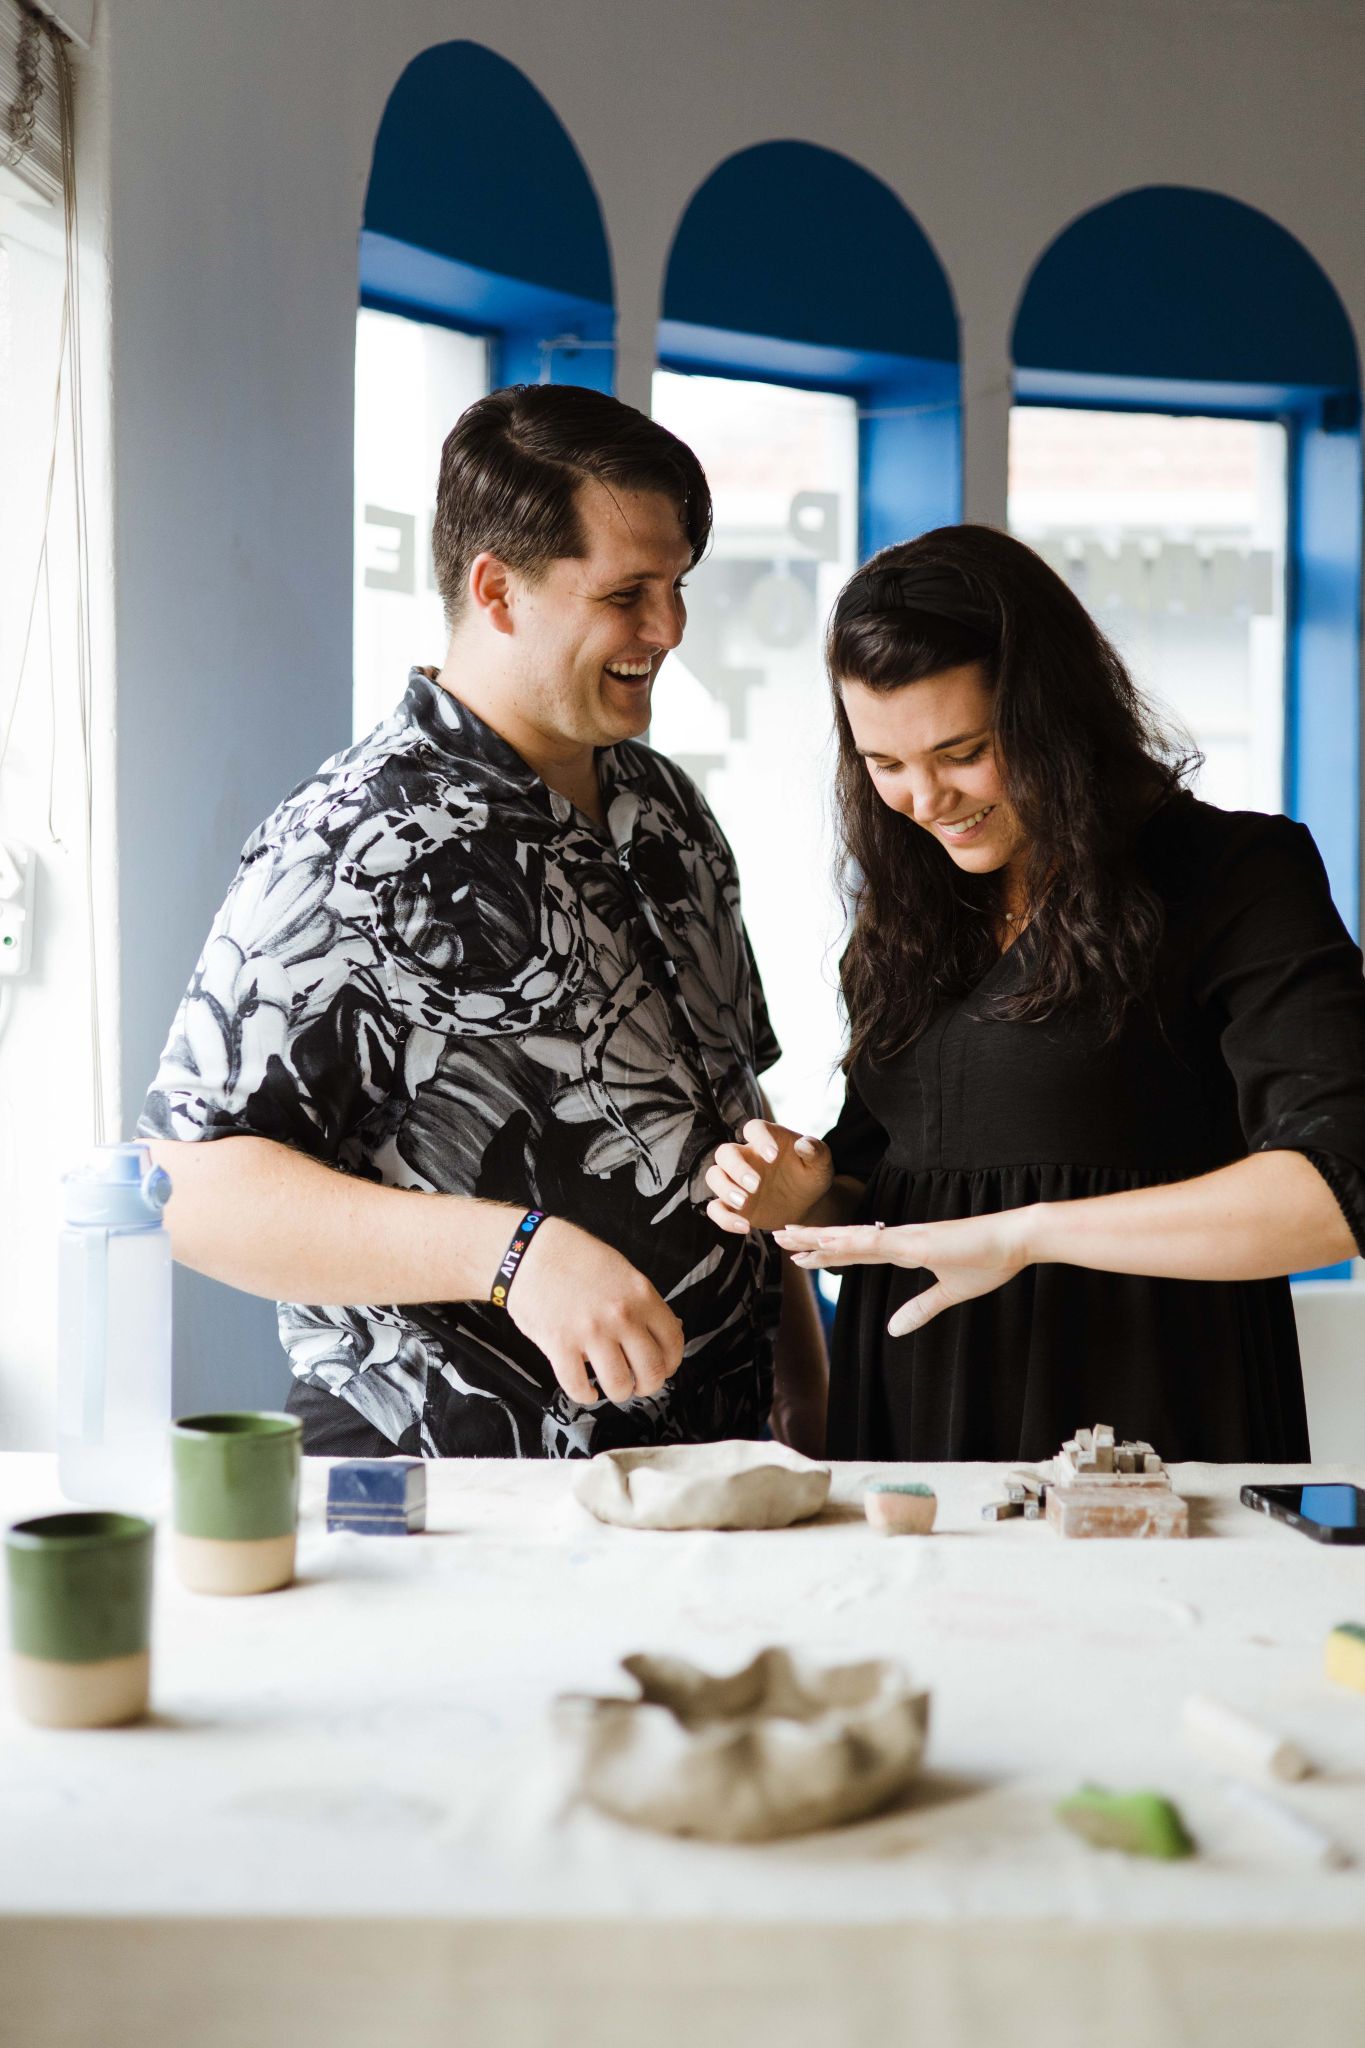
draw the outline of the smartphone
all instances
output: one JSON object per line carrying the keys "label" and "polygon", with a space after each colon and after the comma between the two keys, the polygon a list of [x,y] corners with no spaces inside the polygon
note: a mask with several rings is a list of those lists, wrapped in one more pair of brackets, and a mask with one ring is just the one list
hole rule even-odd
{"label": "smartphone", "polygon": [[1239,1493],[1242,1504],[1281,1520],[1320,1542],[1338,1544],[1365,1544],[1365,1490],[1347,1483],[1329,1482],[1316,1484],[1244,1485]]}

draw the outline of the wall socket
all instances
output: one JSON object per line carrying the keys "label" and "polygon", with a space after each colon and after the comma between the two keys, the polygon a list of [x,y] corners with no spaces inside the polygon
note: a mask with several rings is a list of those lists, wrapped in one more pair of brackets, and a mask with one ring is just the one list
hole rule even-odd
{"label": "wall socket", "polygon": [[32,849],[12,841],[0,841],[0,978],[12,979],[25,975],[30,966],[36,860]]}

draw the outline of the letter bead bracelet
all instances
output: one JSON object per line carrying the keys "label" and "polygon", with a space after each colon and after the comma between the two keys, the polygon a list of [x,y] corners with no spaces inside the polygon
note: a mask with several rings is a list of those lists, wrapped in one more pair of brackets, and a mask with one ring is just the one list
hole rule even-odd
{"label": "letter bead bracelet", "polygon": [[489,1298],[494,1306],[505,1310],[512,1281],[535,1231],[544,1219],[543,1212],[529,1210],[521,1219],[499,1265]]}

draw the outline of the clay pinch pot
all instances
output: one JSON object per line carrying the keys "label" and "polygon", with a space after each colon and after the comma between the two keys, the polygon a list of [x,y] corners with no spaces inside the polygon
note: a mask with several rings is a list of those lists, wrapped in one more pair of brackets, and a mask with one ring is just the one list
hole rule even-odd
{"label": "clay pinch pot", "polygon": [[863,1492],[864,1513],[869,1524],[887,1533],[928,1533],[934,1525],[938,1500],[932,1489],[923,1483],[885,1479],[874,1479],[866,1483]]}
{"label": "clay pinch pot", "polygon": [[766,1529],[783,1527],[819,1513],[829,1496],[831,1469],[775,1442],[731,1441],[611,1450],[598,1454],[582,1470],[574,1484],[575,1497],[600,1520],[627,1527],[657,1529]]}
{"label": "clay pinch pot", "polygon": [[554,1705],[555,1728],[572,1764],[578,1796],[618,1819],[672,1834],[735,1842],[772,1839],[860,1819],[882,1808],[902,1791],[918,1770],[927,1736],[930,1694],[914,1686],[903,1669],[887,1659],[818,1668],[775,1646],[732,1675],[716,1676],[678,1658],[637,1655],[623,1660],[623,1669],[639,1686],[638,1698],[563,1696]]}

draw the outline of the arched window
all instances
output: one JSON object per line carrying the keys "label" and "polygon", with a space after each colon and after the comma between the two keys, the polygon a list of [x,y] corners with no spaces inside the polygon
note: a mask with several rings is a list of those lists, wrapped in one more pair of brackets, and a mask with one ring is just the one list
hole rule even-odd
{"label": "arched window", "polygon": [[779,1117],[816,1129],[841,1092],[832,1072],[842,1049],[833,987],[842,920],[831,878],[829,703],[822,656],[823,629],[837,588],[867,552],[960,515],[960,420],[957,319],[946,276],[922,230],[891,189],[849,159],[799,141],[764,143],[728,159],[700,186],[683,215],[667,264],[654,413],[697,448],[717,503],[714,548],[690,580],[688,636],[662,673],[651,740],[681,761],[702,785],[737,853],[746,915],[785,1056],[767,1081]]}
{"label": "arched window", "polygon": [[491,388],[513,382],[565,381],[611,390],[614,377],[612,270],[598,203],[576,148],[548,103],[517,68],[481,45],[460,41],[429,48],[407,66],[389,98],[377,135],[360,240],[360,302],[356,365],[355,726],[362,733],[400,696],[409,664],[441,660],[446,639],[430,563],[430,530],[441,442],[463,407]]}
{"label": "arched window", "polygon": [[1312,827],[1344,917],[1356,924],[1359,881],[1359,590],[1361,507],[1359,364],[1351,328],[1335,288],[1301,243],[1261,212],[1214,192],[1156,186],[1122,195],[1075,220],[1040,258],[1021,300],[1013,336],[1017,402],[1011,432],[1010,525],[1049,554],[1124,649],[1142,684],[1177,712],[1207,756],[1201,793],[1226,806],[1286,810]]}
{"label": "arched window", "polygon": [[1333,285],[1299,241],[1262,213],[1215,192],[1156,186],[1128,193],[1081,216],[1047,249],[1030,278],[1014,324],[1016,403],[1011,430],[1010,525],[1051,557],[1123,650],[1143,687],[1174,710],[1207,757],[1199,792],[1227,806],[1286,811],[1311,826],[1343,917],[1355,928],[1359,909],[1359,694],[1361,462],[1359,362],[1350,324]]}

